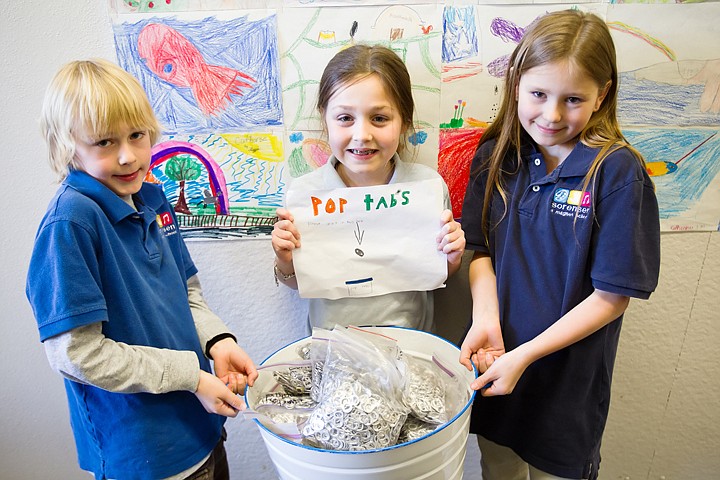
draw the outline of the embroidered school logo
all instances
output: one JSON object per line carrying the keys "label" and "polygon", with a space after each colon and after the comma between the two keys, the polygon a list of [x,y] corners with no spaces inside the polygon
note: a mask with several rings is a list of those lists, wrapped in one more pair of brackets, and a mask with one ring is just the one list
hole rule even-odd
{"label": "embroidered school logo", "polygon": [[156,220],[162,232],[167,236],[175,234],[177,229],[173,221],[173,218],[169,211],[156,215]]}
{"label": "embroidered school logo", "polygon": [[563,217],[574,217],[577,215],[577,219],[584,219],[588,216],[592,202],[590,192],[584,192],[580,190],[572,190],[564,188],[558,188],[553,195],[553,201],[551,205],[551,213]]}

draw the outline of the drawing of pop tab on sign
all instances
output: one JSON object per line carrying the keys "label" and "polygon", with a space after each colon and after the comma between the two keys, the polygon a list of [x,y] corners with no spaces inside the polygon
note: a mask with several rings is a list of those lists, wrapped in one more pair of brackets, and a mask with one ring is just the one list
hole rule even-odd
{"label": "drawing of pop tab on sign", "polygon": [[442,226],[440,219],[444,206],[442,180],[438,179],[365,187],[354,187],[304,192],[290,190],[286,197],[286,207],[293,214],[301,239],[301,247],[293,251],[293,259],[300,296],[329,299],[376,296],[394,292],[431,290],[442,287],[447,277],[447,255],[438,250],[436,238]]}

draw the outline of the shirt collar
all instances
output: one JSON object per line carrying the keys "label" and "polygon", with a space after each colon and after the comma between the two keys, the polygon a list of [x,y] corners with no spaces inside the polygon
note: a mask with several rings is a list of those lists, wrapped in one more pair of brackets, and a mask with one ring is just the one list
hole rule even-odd
{"label": "shirt collar", "polygon": [[407,178],[409,169],[412,164],[402,161],[397,153],[393,156],[394,167],[394,171],[392,176],[388,184],[398,183],[400,181],[397,179],[403,179]]}
{"label": "shirt collar", "polygon": [[[562,178],[584,176],[589,172],[591,166],[597,155],[599,149],[594,147],[590,147],[578,141],[573,149],[557,170],[557,176]],[[522,151],[524,159],[534,158],[541,153],[534,142],[532,141],[523,145]]]}
{"label": "shirt collar", "polygon": [[[85,172],[77,170],[71,170],[63,183],[95,201],[100,207],[112,223],[117,223],[130,216],[139,214],[138,212],[112,191],[98,180]],[[142,190],[133,196],[139,211],[141,207],[145,203]],[[148,205],[152,208],[154,205]]]}

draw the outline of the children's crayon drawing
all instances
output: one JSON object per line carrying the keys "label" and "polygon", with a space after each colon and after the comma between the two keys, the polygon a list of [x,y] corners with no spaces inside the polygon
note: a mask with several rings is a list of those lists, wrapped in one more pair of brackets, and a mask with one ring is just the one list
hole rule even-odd
{"label": "children's crayon drawing", "polygon": [[154,146],[151,167],[146,180],[161,184],[178,217],[179,226],[184,237],[214,239],[253,237],[270,234],[275,220],[275,210],[282,200],[284,160],[281,137],[274,133],[255,132],[242,134],[169,136]]}
{"label": "children's crayon drawing", "polygon": [[462,214],[462,206],[466,189],[469,179],[470,167],[473,155],[484,130],[480,128],[449,128],[440,130],[440,135],[438,159],[438,173],[442,176],[448,187],[451,201],[454,218],[460,218]]}
{"label": "children's crayon drawing", "polygon": [[[665,5],[648,12],[641,9],[642,5],[619,5],[609,8],[607,21],[617,45],[619,68],[623,72],[620,79],[619,117],[622,125],[663,126],[702,126],[717,125],[720,121],[720,53],[716,46],[720,44],[720,30],[717,25],[718,4],[698,4],[694,5]],[[682,31],[683,35],[670,35],[673,30]]]}
{"label": "children's crayon drawing", "polygon": [[117,54],[121,65],[140,80],[166,132],[187,134],[250,130],[282,125],[282,112],[275,16],[269,16],[253,20],[246,16],[224,20],[212,17],[189,21],[180,20],[176,17],[158,17],[154,16],[131,23],[127,21],[115,24],[114,29]]}
{"label": "children's crayon drawing", "polygon": [[322,137],[321,132],[315,131],[294,131],[289,134],[287,143],[289,151],[286,157],[288,170],[289,175],[293,178],[297,178],[318,168],[325,164],[328,160],[332,153],[330,146]]}
{"label": "children's crayon drawing", "polygon": [[439,125],[438,108],[440,96],[441,44],[442,27],[441,10],[436,5],[344,7],[284,9],[278,16],[285,123],[290,130],[322,130],[315,103],[319,80],[325,66],[335,53],[355,42],[382,44],[392,49],[404,60],[410,74],[417,113],[416,125],[422,128]]}
{"label": "children's crayon drawing", "polygon": [[475,22],[475,8],[471,5],[458,7],[448,6],[444,7],[443,20],[443,28],[442,59],[443,63],[455,62],[479,55],[479,44],[477,36],[477,30]]}
{"label": "children's crayon drawing", "polygon": [[645,156],[648,171],[655,184],[661,215],[661,230],[667,231],[717,230],[719,221],[718,208],[720,201],[720,128],[704,128],[683,129],[669,128],[624,129],[627,139]]}
{"label": "children's crayon drawing", "polygon": [[[321,131],[311,130],[292,130],[288,135],[286,142],[286,157],[288,164],[288,173],[292,178],[296,178],[325,164],[327,160],[332,153],[325,134]],[[405,150],[399,154],[405,161],[418,162],[437,169],[438,153],[438,129],[434,128],[416,130],[408,134]]]}
{"label": "children's crayon drawing", "polygon": [[608,8],[607,21],[617,45],[619,67],[621,71],[618,110],[620,121],[628,138],[645,156],[649,173],[656,184],[663,231],[717,230],[720,222],[720,144],[717,133],[720,125],[720,54],[716,47],[720,42],[720,30],[717,26],[720,3],[688,5],[659,5],[650,10],[640,5],[615,5]]}
{"label": "children's crayon drawing", "polygon": [[[195,238],[240,238],[267,235],[289,182],[323,165],[331,154],[315,104],[320,74],[334,53],[354,43],[380,43],[395,50],[409,68],[417,111],[415,125],[402,158],[436,167],[449,186],[454,216],[460,217],[470,162],[483,131],[497,116],[507,59],[530,22],[550,10],[577,8],[598,14],[606,20],[617,46],[619,73],[618,116],[628,138],[644,154],[651,177],[656,182],[663,230],[716,230],[720,221],[720,154],[720,59],[717,48],[720,43],[720,2],[667,4],[566,2],[419,2],[335,0],[132,0],[110,0],[118,61],[141,81],[165,130],[165,141],[156,147],[151,179],[161,182],[179,214],[183,235]],[[252,219],[242,227],[233,226],[239,217]]]}
{"label": "children's crayon drawing", "polygon": [[[620,72],[618,108],[619,119],[632,143],[636,137],[648,164],[648,170],[658,185],[663,230],[716,230],[720,221],[719,182],[720,157],[714,149],[716,138],[694,127],[717,127],[720,123],[720,56],[715,46],[720,44],[720,30],[716,27],[720,6],[716,2],[694,5],[669,5],[648,9],[646,5],[596,5],[582,4],[577,7],[604,16],[616,42]],[[561,5],[474,6],[476,11],[482,71],[472,75],[453,77],[446,61],[443,76],[441,112],[449,112],[449,103],[455,112],[464,111],[440,127],[483,127],[480,121],[493,122],[503,88],[501,83],[508,56],[530,22],[547,11],[568,7]],[[460,134],[442,130],[437,167],[451,188],[454,215],[461,215],[463,184],[467,182],[465,169],[474,151],[474,144],[463,152],[462,143],[453,144],[452,135],[462,138]],[[668,158],[669,144],[654,136],[660,130],[673,142],[672,158]],[[465,66],[471,56],[455,62]],[[681,36],[673,34],[679,29],[688,33]],[[644,138],[657,138],[655,143]]]}

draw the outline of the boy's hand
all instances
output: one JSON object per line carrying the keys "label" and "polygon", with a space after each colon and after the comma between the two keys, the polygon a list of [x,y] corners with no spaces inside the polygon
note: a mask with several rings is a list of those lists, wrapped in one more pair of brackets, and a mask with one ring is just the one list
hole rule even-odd
{"label": "boy's hand", "polygon": [[232,338],[226,338],[219,341],[213,345],[209,352],[213,360],[215,373],[233,393],[244,394],[246,384],[252,386],[258,375],[255,365],[247,354]]}
{"label": "boy's hand", "polygon": [[222,380],[207,372],[201,370],[197,389],[194,393],[200,401],[207,412],[222,415],[228,417],[235,417],[241,411],[245,409],[245,405],[243,400],[229,389]]}

